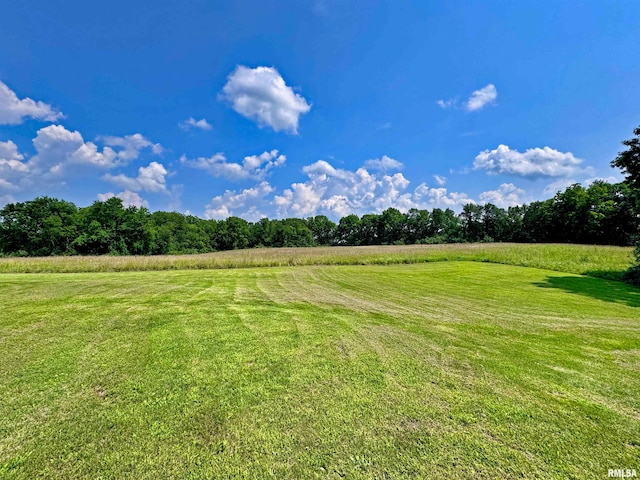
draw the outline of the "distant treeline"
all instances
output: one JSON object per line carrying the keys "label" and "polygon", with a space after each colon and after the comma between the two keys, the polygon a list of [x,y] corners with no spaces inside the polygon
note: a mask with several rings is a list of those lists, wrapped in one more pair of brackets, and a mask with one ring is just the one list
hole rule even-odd
{"label": "distant treeline", "polygon": [[379,214],[347,215],[336,224],[323,215],[303,219],[291,218],[279,220],[262,219],[253,223],[237,217],[230,217],[224,220],[207,220],[174,212],[151,212],[145,208],[125,207],[118,198],[94,202],[91,206],[80,208],[70,202],[47,197],[6,205],[0,211],[0,256],[96,255],[145,255],[199,253],[244,248],[331,245],[367,245],[468,242],[557,242],[593,244],[630,245],[634,243],[640,221],[634,192],[624,183],[614,184],[598,181],[586,188],[576,183],[550,199],[504,209],[491,204],[482,205],[466,204],[458,215],[451,209],[411,210],[405,214],[392,207]]}

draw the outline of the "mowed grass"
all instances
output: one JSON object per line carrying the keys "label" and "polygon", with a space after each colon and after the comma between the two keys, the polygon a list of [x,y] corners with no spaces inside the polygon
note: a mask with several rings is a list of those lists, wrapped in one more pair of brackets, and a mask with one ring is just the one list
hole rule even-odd
{"label": "mowed grass", "polygon": [[633,263],[632,247],[598,246],[562,244],[529,244],[481,243],[475,244],[413,245],[383,246],[291,248],[263,248],[217,252],[208,254],[152,256],[87,256],[28,258],[0,258],[0,273],[52,273],[140,271],[241,268],[273,266],[406,264],[453,260],[487,262],[540,268],[612,279],[621,279],[624,272]]}
{"label": "mowed grass", "polygon": [[0,275],[0,478],[435,478],[604,478],[610,468],[640,468],[640,290],[618,282],[546,270],[477,262],[454,261],[403,265],[316,266],[156,272]]}

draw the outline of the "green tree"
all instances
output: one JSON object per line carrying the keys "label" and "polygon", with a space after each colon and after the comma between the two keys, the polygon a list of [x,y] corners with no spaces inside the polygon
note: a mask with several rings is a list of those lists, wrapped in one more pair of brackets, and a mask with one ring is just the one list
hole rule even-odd
{"label": "green tree", "polygon": [[340,219],[337,229],[337,245],[359,245],[359,234],[360,220],[358,216],[354,214],[350,214]]}
{"label": "green tree", "polygon": [[482,208],[483,239],[491,239],[494,241],[509,241],[508,237],[510,229],[510,225],[509,218],[505,210],[487,202]]}
{"label": "green tree", "polygon": [[460,217],[463,234],[466,241],[475,242],[483,239],[483,226],[482,219],[483,209],[478,205],[469,202],[468,204],[464,205]]}
{"label": "green tree", "polygon": [[72,243],[77,234],[76,220],[77,208],[73,203],[47,197],[39,197],[33,200],[22,203],[9,204],[0,210],[0,252],[7,254],[19,254],[33,256],[43,256],[67,254],[74,253]]}
{"label": "green tree", "polygon": [[335,240],[337,225],[324,215],[318,215],[316,216],[307,218],[307,225],[311,231],[314,239],[317,245],[330,245],[336,242]]}
{"label": "green tree", "polygon": [[388,208],[381,213],[380,220],[380,238],[383,244],[389,244],[404,243],[404,231],[406,224],[406,217],[397,208]]}
{"label": "green tree", "polygon": [[363,245],[379,245],[382,241],[380,235],[382,230],[381,225],[382,220],[380,215],[371,213],[363,215],[359,223],[358,244]]}
{"label": "green tree", "polygon": [[[640,197],[640,126],[633,131],[635,137],[621,142],[628,148],[619,154],[610,164],[614,167],[620,168],[625,175],[625,182],[631,187],[634,200],[634,211],[637,217],[640,213]],[[635,251],[635,263],[629,270],[626,275],[627,279],[636,284],[640,285],[640,240],[639,238]]]}
{"label": "green tree", "polygon": [[405,236],[406,238],[406,243],[417,243],[422,241],[428,237],[429,235],[430,218],[431,216],[428,210],[420,210],[413,208],[407,213],[405,222],[406,228]]}
{"label": "green tree", "polygon": [[628,148],[619,154],[611,163],[612,166],[621,169],[626,176],[625,181],[635,189],[640,189],[640,126],[633,131],[635,137],[621,143]]}

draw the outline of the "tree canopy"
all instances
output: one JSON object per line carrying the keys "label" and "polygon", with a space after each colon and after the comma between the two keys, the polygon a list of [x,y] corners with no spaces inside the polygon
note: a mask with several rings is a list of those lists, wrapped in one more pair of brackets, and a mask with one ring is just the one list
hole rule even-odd
{"label": "tree canopy", "polygon": [[[627,148],[616,157],[611,163],[612,166],[620,168],[626,177],[625,182],[631,189],[630,195],[632,208],[636,213],[636,219],[640,212],[640,126],[634,129],[634,133],[635,137],[622,142]],[[635,230],[637,240],[635,252],[636,261],[626,274],[626,278],[633,283],[640,285],[640,231]]]}
{"label": "tree canopy", "polygon": [[224,220],[203,219],[175,212],[150,212],[145,208],[125,207],[120,199],[113,198],[81,208],[67,201],[46,197],[5,205],[0,211],[0,255],[24,256],[75,255],[147,255],[197,253],[257,247],[286,247],[328,245],[366,245],[467,242],[563,242],[597,244],[632,245],[639,227],[638,204],[634,196],[638,191],[628,182],[613,184],[597,181],[587,187],[575,183],[550,199],[504,209],[492,204],[466,204],[458,215],[451,209],[420,210],[415,208],[404,213],[395,208],[359,216],[351,214],[341,218],[337,224],[322,214],[307,218],[267,219],[251,222],[238,217],[230,217]]}

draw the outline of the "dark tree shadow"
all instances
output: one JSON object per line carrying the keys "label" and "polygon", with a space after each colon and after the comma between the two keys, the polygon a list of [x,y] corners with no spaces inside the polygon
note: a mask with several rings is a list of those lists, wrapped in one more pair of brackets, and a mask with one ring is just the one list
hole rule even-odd
{"label": "dark tree shadow", "polygon": [[550,276],[543,282],[535,282],[534,285],[543,288],[558,288],[570,293],[588,296],[603,301],[626,304],[631,307],[640,307],[640,289],[631,285],[622,282],[584,276]]}

